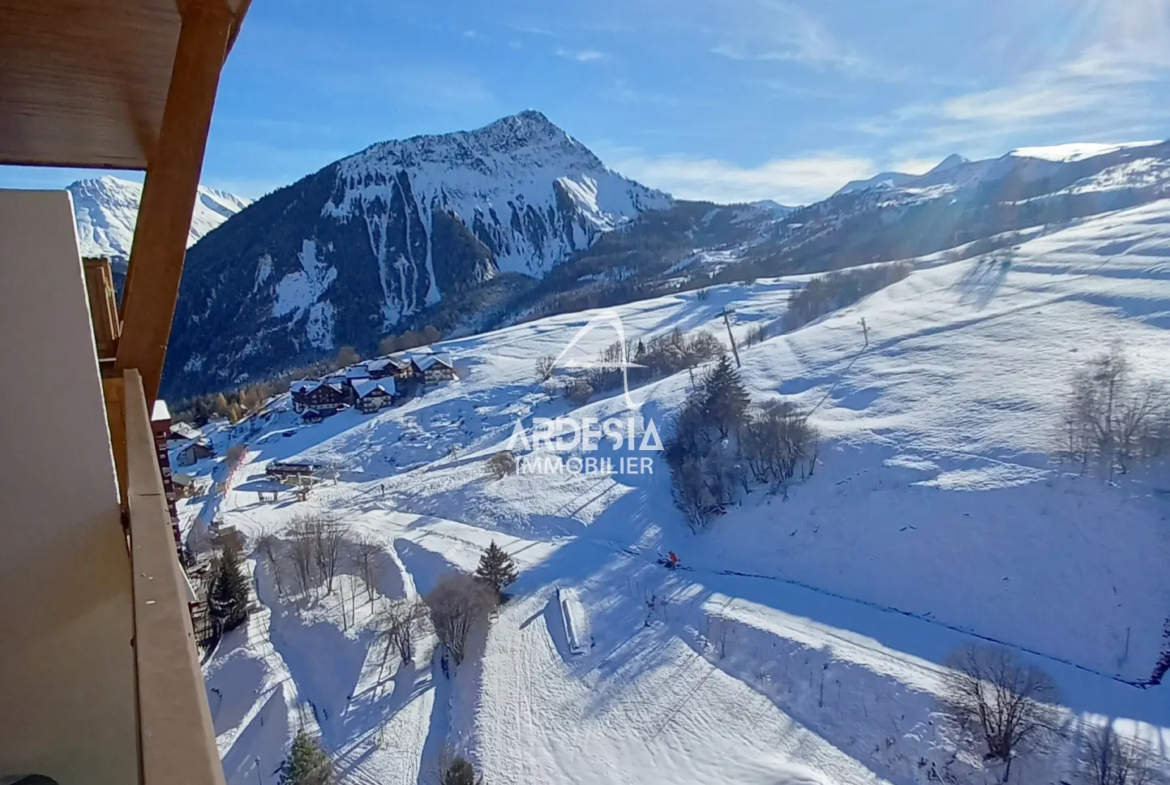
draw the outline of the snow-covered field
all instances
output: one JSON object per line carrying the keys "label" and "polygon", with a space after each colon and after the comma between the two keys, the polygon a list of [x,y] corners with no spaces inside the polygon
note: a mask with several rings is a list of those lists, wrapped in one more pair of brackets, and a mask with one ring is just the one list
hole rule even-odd
{"label": "snow-covered field", "polygon": [[[1067,720],[1116,721],[1121,729],[1170,742],[1168,689],[1134,687],[1154,670],[1169,609],[1170,497],[1164,471],[1130,474],[1111,485],[1052,462],[1069,375],[1078,364],[1120,341],[1139,374],[1170,380],[1170,199],[1037,235],[1016,249],[1012,260],[923,258],[909,278],[787,335],[741,350],[743,378],[757,401],[782,396],[804,404],[827,437],[815,475],[782,498],[756,489],[703,533],[693,534],[671,502],[668,470],[655,453],[652,473],[607,476],[521,474],[489,480],[484,461],[506,446],[515,426],[543,417],[628,418],[621,391],[575,408],[535,387],[534,359],[561,351],[595,313],[564,315],[446,343],[462,378],[372,417],[349,411],[309,427],[279,405],[244,429],[250,450],[225,497],[188,500],[182,514],[196,533],[216,516],[252,537],[318,509],[382,544],[373,593],[347,565],[338,591],[318,599],[278,595],[260,559],[255,559],[260,613],[224,640],[205,666],[215,726],[230,783],[269,781],[298,722],[318,728],[346,783],[431,782],[445,746],[474,760],[488,783],[924,783],[948,773],[954,782],[981,783],[1000,772],[957,750],[934,717],[942,661],[964,642],[992,640],[1011,647],[1057,679]],[[492,539],[514,556],[522,574],[489,629],[477,631],[466,661],[445,678],[428,640],[405,666],[376,639],[369,622],[379,603],[426,592],[448,570],[471,571]],[[651,300],[616,308],[627,335],[642,339],[674,329],[707,330],[726,342],[721,310],[734,305],[736,339],[782,315],[789,292],[804,280],[793,277]],[[273,459],[329,462],[339,473],[303,502],[259,503],[245,484]],[[692,383],[685,373],[633,389],[639,432],[652,420],[663,431]],[[1015,782],[1070,782],[1065,750],[1016,763]],[[600,321],[573,352],[594,356],[617,336]],[[675,551],[689,570],[668,572],[654,562],[663,551]]]}

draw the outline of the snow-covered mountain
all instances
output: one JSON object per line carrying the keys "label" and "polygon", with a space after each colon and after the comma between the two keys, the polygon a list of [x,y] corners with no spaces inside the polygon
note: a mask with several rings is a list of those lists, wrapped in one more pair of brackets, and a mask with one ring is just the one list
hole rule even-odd
{"label": "snow-covered mountain", "polygon": [[192,248],[188,255],[170,352],[170,379],[214,367],[221,383],[347,344],[369,346],[410,316],[453,296],[468,292],[505,272],[540,279],[575,252],[588,248],[602,235],[632,223],[645,212],[671,207],[671,197],[618,175],[538,111],[525,111],[476,130],[376,144],[260,199],[246,215]]}
{"label": "snow-covered mountain", "polygon": [[843,194],[875,188],[896,188],[910,184],[928,175],[935,175],[971,162],[958,154],[952,154],[930,170],[926,175],[916,175],[897,172],[885,172],[864,180],[850,181],[833,195]]}
{"label": "snow-covered mountain", "polygon": [[[66,188],[72,195],[81,256],[109,256],[116,267],[124,267],[130,251],[142,192],[142,184],[110,176],[103,176],[99,178],[76,181]],[[200,185],[188,237],[188,247],[251,203],[250,199]]]}
{"label": "snow-covered mountain", "polygon": [[1139,205],[1170,194],[1170,141],[1111,145],[1075,144],[1016,150],[998,158],[971,161],[954,154],[923,175],[885,173],[869,180],[850,183],[826,200],[798,209],[773,228],[770,237],[757,248],[761,274],[775,274],[833,268],[931,253],[965,243]]}
{"label": "snow-covered mountain", "polygon": [[434,211],[453,213],[492,254],[497,270],[541,276],[572,252],[589,246],[600,233],[614,229],[636,218],[644,210],[665,208],[671,204],[670,196],[647,188],[606,168],[592,152],[536,111],[524,111],[477,130],[380,143],[337,163],[335,190],[321,213],[341,221],[364,220],[370,233],[371,249],[378,261],[389,303],[406,309],[414,304],[395,296],[403,293],[394,286],[395,251],[417,264],[431,261],[412,257],[412,242],[397,248],[385,230],[398,216],[385,208],[401,201],[406,211],[428,231]]}

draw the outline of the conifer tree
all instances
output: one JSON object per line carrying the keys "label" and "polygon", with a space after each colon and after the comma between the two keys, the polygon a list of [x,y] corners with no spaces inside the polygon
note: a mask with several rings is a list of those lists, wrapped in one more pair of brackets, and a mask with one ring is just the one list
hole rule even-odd
{"label": "conifer tree", "polygon": [[288,755],[280,767],[280,785],[332,785],[335,781],[332,762],[320,742],[301,728],[296,735]]}
{"label": "conifer tree", "polygon": [[478,785],[478,783],[482,783],[482,779],[477,780],[475,776],[474,768],[470,762],[460,756],[453,760],[444,773],[443,778],[443,785]]}
{"label": "conifer tree", "polygon": [[247,618],[250,593],[250,582],[243,569],[238,548],[232,545],[227,545],[222,554],[214,559],[211,568],[211,578],[208,590],[208,602],[211,617],[218,622],[223,632],[227,632],[241,625]]}
{"label": "conifer tree", "polygon": [[721,434],[725,437],[743,423],[750,403],[750,395],[743,384],[738,372],[727,355],[723,354],[716,365],[706,375],[703,381],[704,413],[709,422],[719,428]]}
{"label": "conifer tree", "polygon": [[503,588],[517,580],[517,572],[513,559],[500,547],[493,540],[482,555],[476,573],[476,577],[493,587],[498,595],[502,595]]}

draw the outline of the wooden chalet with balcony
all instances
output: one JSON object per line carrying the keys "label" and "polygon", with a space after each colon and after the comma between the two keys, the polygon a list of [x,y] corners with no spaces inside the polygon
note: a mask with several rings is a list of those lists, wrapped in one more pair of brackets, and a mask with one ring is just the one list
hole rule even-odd
{"label": "wooden chalet with balcony", "polygon": [[289,388],[294,411],[301,414],[313,410],[323,414],[332,413],[352,404],[353,396],[351,387],[344,381],[335,380],[310,380],[298,382]]}
{"label": "wooden chalet with balcony", "polygon": [[407,381],[414,375],[414,369],[409,359],[389,356],[366,362],[366,368],[370,379],[394,378],[399,381]]}
{"label": "wooden chalet with balcony", "polygon": [[454,366],[449,355],[445,354],[420,354],[410,357],[414,375],[421,383],[429,385],[451,380],[456,378]]}
{"label": "wooden chalet with balcony", "polygon": [[368,379],[362,380],[355,380],[352,384],[356,397],[356,408],[363,413],[373,413],[383,408],[393,405],[397,398],[396,382],[392,377],[379,380]]}

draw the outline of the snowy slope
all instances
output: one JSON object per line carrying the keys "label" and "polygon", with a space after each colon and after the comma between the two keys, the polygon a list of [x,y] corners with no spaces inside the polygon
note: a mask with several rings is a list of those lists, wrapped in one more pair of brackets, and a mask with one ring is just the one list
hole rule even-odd
{"label": "snowy slope", "polygon": [[[1111,486],[1052,462],[1067,378],[1080,361],[1123,341],[1138,373],[1166,381],[1170,306],[1170,199],[1032,234],[1003,266],[999,257],[923,256],[907,279],[792,333],[740,350],[744,379],[757,400],[780,396],[805,404],[828,439],[815,475],[784,499],[756,490],[703,534],[691,534],[671,501],[666,467],[656,458],[652,475],[521,475],[489,481],[483,466],[522,421],[560,415],[627,418],[620,392],[577,408],[534,387],[533,359],[561,350],[594,313],[568,314],[446,343],[461,378],[372,417],[347,411],[312,427],[277,409],[248,426],[250,452],[239,483],[215,509],[250,538],[316,508],[381,541],[384,555],[375,596],[414,596],[451,570],[469,571],[492,539],[515,556],[522,575],[490,628],[477,633],[468,660],[447,680],[424,644],[412,664],[384,662],[365,625],[375,603],[360,602],[355,621],[341,621],[336,599],[276,598],[262,577],[259,594],[274,618],[251,646],[262,660],[269,644],[288,669],[296,693],[281,692],[279,711],[316,712],[323,740],[339,757],[342,782],[430,782],[444,744],[475,761],[488,782],[648,783],[989,783],[1003,772],[958,748],[936,716],[940,668],[948,653],[967,641],[999,641],[1055,677],[1069,726],[1109,718],[1123,730],[1170,742],[1167,688],[1138,689],[1159,655],[1170,596],[1164,569],[1170,554],[1164,474],[1135,472]],[[782,315],[789,292],[806,279],[793,277],[639,302],[616,309],[629,336],[704,329],[725,340],[720,311],[734,304],[737,337]],[[270,461],[293,458],[327,462],[339,473],[304,504],[259,504],[243,483]],[[644,416],[664,425],[691,385],[685,372],[631,391]],[[1013,766],[1013,782],[1072,781],[1068,743]],[[239,708],[215,721],[225,755],[245,756],[236,743],[256,724]],[[264,687],[281,667],[271,658],[232,682],[247,695]],[[601,326],[581,338],[576,357],[594,356],[616,338]],[[182,512],[193,532],[208,521],[207,500],[191,500]],[[670,573],[653,562],[665,550],[675,550],[689,570]],[[262,761],[280,758],[278,735],[255,741]],[[251,783],[256,772],[232,766],[230,783]],[[225,667],[218,652],[207,671]]]}
{"label": "snowy slope", "polygon": [[[129,257],[142,191],[142,184],[110,176],[77,181],[66,187],[72,196],[80,246],[82,256],[106,256],[124,263]],[[250,204],[251,200],[204,186],[199,187],[187,242],[188,248],[209,232]]]}

